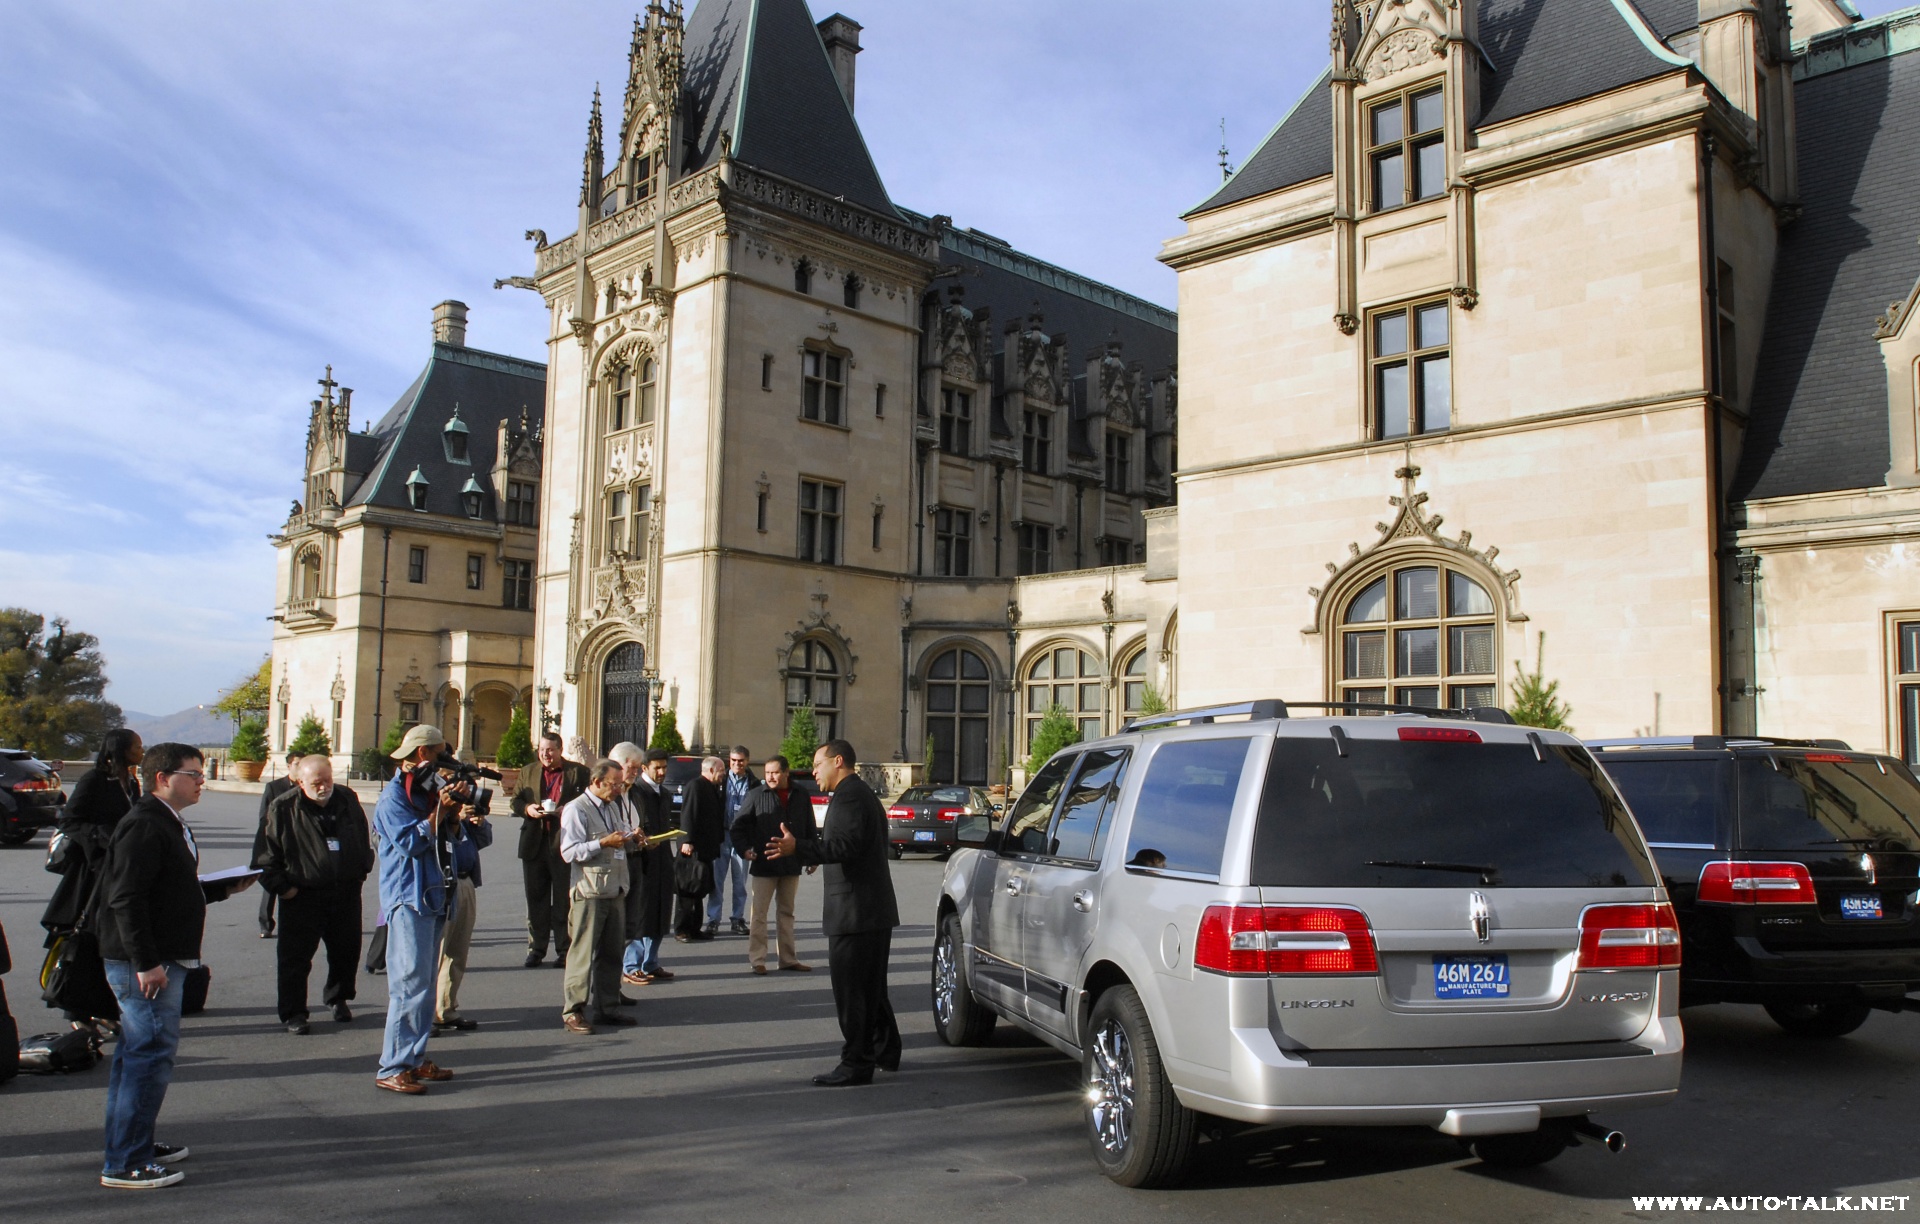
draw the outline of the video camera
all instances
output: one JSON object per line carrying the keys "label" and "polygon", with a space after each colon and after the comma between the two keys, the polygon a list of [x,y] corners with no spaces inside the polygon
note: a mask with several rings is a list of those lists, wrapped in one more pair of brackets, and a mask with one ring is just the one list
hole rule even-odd
{"label": "video camera", "polygon": [[[466,786],[472,795],[467,802],[479,816],[489,816],[493,790],[484,785],[484,781],[501,781],[502,775],[498,772],[461,761],[451,753],[442,752],[436,759],[420,766],[421,779],[429,791],[443,785]],[[443,773],[452,775],[450,779],[443,778]]]}

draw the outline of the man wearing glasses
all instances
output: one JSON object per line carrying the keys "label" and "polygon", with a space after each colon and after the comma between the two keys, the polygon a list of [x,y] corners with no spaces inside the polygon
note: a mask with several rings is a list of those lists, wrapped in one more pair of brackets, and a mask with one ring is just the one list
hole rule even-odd
{"label": "man wearing glasses", "polygon": [[106,974],[121,1008],[121,1034],[111,1065],[105,1110],[105,1161],[100,1184],[110,1188],[141,1189],[171,1186],[185,1177],[167,1165],[187,1158],[188,1148],[154,1141],[155,1123],[172,1076],[178,1046],[183,988],[188,971],[198,966],[207,905],[247,888],[252,878],[204,885],[198,878],[198,849],[180,813],[198,801],[205,777],[202,754],[189,744],[163,743],[147,746],[142,766],[147,793],[114,828],[95,918]]}
{"label": "man wearing glasses", "polygon": [[724,802],[723,837],[719,856],[713,866],[713,890],[707,901],[705,935],[717,936],[726,882],[731,879],[731,932],[737,935],[749,933],[745,919],[748,865],[732,844],[731,830],[741,805],[755,784],[751,771],[751,758],[745,745],[735,745],[728,755],[728,771],[720,785]]}

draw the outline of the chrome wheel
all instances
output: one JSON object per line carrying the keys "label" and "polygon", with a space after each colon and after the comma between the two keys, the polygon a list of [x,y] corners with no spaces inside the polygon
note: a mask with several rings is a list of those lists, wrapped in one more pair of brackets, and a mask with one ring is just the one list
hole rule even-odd
{"label": "chrome wheel", "polygon": [[944,1028],[953,1026],[957,1009],[957,994],[959,986],[957,956],[954,942],[944,934],[936,943],[932,1000],[936,1022]]}
{"label": "chrome wheel", "polygon": [[1115,1020],[1109,1019],[1096,1030],[1092,1045],[1087,1088],[1089,1117],[1096,1141],[1104,1152],[1116,1156],[1124,1154],[1130,1144],[1134,1111],[1134,1061],[1131,1043],[1123,1027]]}

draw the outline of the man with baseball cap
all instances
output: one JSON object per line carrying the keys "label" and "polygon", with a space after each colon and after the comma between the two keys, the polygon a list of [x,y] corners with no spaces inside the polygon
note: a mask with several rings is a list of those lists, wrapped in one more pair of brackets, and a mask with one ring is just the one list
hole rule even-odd
{"label": "man with baseball cap", "polygon": [[406,1095],[424,1094],[428,1082],[450,1079],[453,1074],[424,1057],[433,1026],[439,947],[453,897],[441,823],[456,818],[471,796],[435,766],[445,749],[445,737],[439,728],[424,724],[410,727],[393,757],[401,767],[381,793],[373,818],[379,847],[380,896],[388,930],[387,957],[389,1005],[376,1086]]}

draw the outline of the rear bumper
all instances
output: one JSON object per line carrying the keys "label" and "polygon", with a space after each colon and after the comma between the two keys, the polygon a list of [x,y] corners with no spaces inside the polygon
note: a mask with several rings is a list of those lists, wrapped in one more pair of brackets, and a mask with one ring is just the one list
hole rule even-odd
{"label": "rear bumper", "polygon": [[[889,845],[906,850],[948,849],[956,845],[957,831],[953,824],[941,828],[926,829],[905,825],[890,825],[888,832]],[[921,832],[929,832],[934,835],[929,839],[917,839],[915,835]]]}
{"label": "rear bumper", "polygon": [[[1266,1027],[1230,1029],[1230,1070],[1169,1063],[1176,1093],[1186,1106],[1213,1115],[1254,1123],[1298,1125],[1457,1125],[1460,1116],[1480,1109],[1512,1119],[1533,1118],[1526,1107],[1538,1107],[1538,1117],[1570,1116],[1666,1104],[1676,1097],[1681,1073],[1683,1036],[1677,1016],[1658,1017],[1632,1042],[1620,1043],[1604,1057],[1561,1057],[1549,1047],[1513,1047],[1513,1061],[1491,1060],[1437,1065],[1422,1060],[1429,1052],[1412,1051],[1397,1065],[1313,1065],[1295,1053],[1281,1050]],[[1508,1129],[1533,1130],[1534,1121],[1500,1123]]]}
{"label": "rear bumper", "polygon": [[0,818],[18,828],[51,828],[57,824],[64,810],[65,796],[63,792],[48,798],[44,792],[11,792],[7,794],[14,802],[10,811],[0,805]]}
{"label": "rear bumper", "polygon": [[1747,1003],[1876,1000],[1920,991],[1920,944],[1861,949],[1772,952],[1750,937],[1735,939],[1745,973],[1735,976],[1698,977],[1682,971],[1682,997],[1685,1004],[1721,1002]]}

